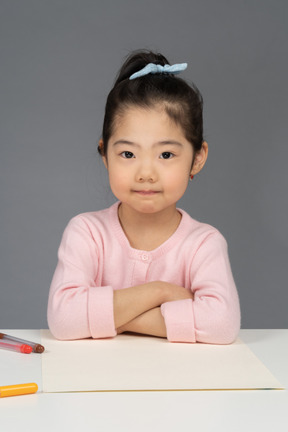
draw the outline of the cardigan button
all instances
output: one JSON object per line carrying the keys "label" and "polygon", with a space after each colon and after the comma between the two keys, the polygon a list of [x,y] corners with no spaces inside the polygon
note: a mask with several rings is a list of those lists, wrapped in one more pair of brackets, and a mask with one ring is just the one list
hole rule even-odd
{"label": "cardigan button", "polygon": [[150,257],[146,254],[142,254],[142,256],[141,257],[143,261],[147,261],[149,258]]}

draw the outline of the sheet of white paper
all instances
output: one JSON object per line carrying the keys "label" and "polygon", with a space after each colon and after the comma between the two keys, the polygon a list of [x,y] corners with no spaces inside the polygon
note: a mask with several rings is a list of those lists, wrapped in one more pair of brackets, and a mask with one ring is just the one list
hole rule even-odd
{"label": "sheet of white paper", "polygon": [[48,330],[41,330],[42,344],[46,347],[42,357],[43,392],[95,391],[128,391],[161,390],[211,390],[283,388],[270,372],[243,342],[239,339],[231,345],[183,344],[170,343],[166,340],[147,336],[125,335],[120,335],[113,339],[66,341],[56,341]]}

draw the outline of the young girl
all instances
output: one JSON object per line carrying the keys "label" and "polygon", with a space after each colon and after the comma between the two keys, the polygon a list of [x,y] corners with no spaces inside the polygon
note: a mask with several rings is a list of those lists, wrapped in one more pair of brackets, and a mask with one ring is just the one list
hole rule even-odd
{"label": "young girl", "polygon": [[65,230],[59,250],[59,259],[50,290],[48,309],[48,321],[51,332],[57,339],[108,338],[126,331],[163,337],[172,342],[227,344],[234,342],[240,327],[240,315],[239,300],[230,267],[225,240],[215,228],[192,219],[186,212],[176,207],[178,201],[183,195],[190,179],[202,169],[207,159],[208,147],[202,136],[202,98],[196,87],[190,86],[176,75],[188,66],[184,64],[170,66],[166,58],[159,54],[141,51],[131,55],[123,65],[107,100],[102,137],[98,148],[108,172],[111,190],[119,201],[109,208],[101,211],[81,214],[72,219]]}

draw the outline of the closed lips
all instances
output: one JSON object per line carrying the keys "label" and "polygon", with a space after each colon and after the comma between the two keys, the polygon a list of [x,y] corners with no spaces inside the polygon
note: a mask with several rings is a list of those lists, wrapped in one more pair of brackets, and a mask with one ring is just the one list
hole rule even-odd
{"label": "closed lips", "polygon": [[134,192],[145,195],[149,195],[159,193],[159,191],[145,190],[141,190],[137,191]]}

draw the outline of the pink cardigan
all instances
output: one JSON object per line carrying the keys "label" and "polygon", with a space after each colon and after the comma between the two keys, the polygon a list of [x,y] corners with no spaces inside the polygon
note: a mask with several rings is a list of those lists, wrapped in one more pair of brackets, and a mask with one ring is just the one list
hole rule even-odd
{"label": "pink cardigan", "polygon": [[116,336],[113,312],[113,291],[152,281],[161,280],[176,284],[192,290],[195,300],[188,299],[163,303],[160,309],[165,321],[168,340],[172,342],[200,342],[216,344],[228,344],[234,341],[240,329],[240,312],[239,299],[231,271],[225,239],[215,228],[192,219],[185,211],[181,210],[182,219],[176,232],[158,248],[148,252],[131,248],[118,219],[118,202],[105,210],[81,214],[72,219],[66,228],[59,249],[57,265],[50,289],[48,307],[48,321],[51,332],[58,339],[104,338]]}

